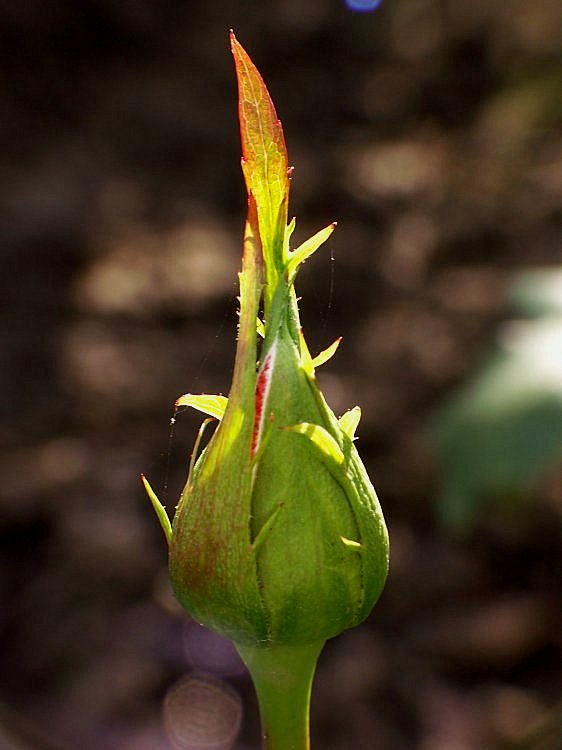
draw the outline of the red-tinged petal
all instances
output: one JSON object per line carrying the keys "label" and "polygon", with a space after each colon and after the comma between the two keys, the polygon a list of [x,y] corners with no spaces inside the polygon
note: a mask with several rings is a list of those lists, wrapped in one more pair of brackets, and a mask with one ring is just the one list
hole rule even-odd
{"label": "red-tinged petal", "polygon": [[252,438],[251,453],[252,458],[256,455],[259,445],[264,423],[265,409],[271,381],[276,352],[276,346],[274,345],[267,354],[261,367],[258,374],[256,386],[255,401],[254,426]]}

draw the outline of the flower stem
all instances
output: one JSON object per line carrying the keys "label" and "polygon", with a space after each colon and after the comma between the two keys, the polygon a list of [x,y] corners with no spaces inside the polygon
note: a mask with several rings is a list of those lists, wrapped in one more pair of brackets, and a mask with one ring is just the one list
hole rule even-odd
{"label": "flower stem", "polygon": [[310,750],[309,727],[309,713],[312,682],[318,657],[324,645],[323,642],[297,646],[267,646],[259,647],[237,644],[237,649],[248,668],[255,686],[260,709],[264,742],[264,750]]}

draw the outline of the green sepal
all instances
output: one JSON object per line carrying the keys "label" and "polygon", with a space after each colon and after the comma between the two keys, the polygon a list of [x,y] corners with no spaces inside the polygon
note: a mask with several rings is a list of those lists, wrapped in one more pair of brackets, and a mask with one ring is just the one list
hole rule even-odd
{"label": "green sepal", "polygon": [[248,192],[254,201],[263,261],[263,271],[266,284],[264,291],[264,303],[267,314],[273,291],[283,271],[288,202],[291,170],[289,166],[282,126],[268,91],[259,72],[246,52],[231,31],[230,38],[237,75],[239,99],[239,118],[243,157],[241,164]]}
{"label": "green sepal", "polygon": [[361,552],[363,549],[363,545],[357,541],[351,540],[343,536],[340,536],[342,543],[349,549],[356,552]]}
{"label": "green sepal", "polygon": [[240,275],[240,308],[239,331],[232,383],[223,417],[201,456],[197,459],[193,472],[183,491],[174,517],[169,559],[170,578],[177,597],[193,618],[239,643],[256,643],[268,638],[269,629],[256,574],[256,556],[251,546],[252,488],[254,471],[251,461],[251,450],[254,424],[256,380],[256,322],[262,290],[261,271],[261,250],[256,203],[251,195],[244,239],[243,267]]}
{"label": "green sepal", "polygon": [[333,436],[322,426],[304,422],[288,427],[284,427],[285,430],[304,435],[310,440],[321,453],[328,462],[332,462],[341,467],[345,462],[345,457],[342,450]]}
{"label": "green sepal", "polygon": [[332,223],[315,234],[310,238],[289,254],[289,259],[286,265],[286,272],[288,280],[292,283],[301,264],[313,254],[332,234],[336,226],[336,222]]}
{"label": "green sepal", "polygon": [[168,545],[169,547],[172,537],[172,528],[170,520],[166,511],[159,499],[146,478],[142,473],[141,476],[141,480],[154,509],[163,531]]}
{"label": "green sepal", "polygon": [[341,342],[342,338],[338,337],[330,346],[320,352],[317,356],[313,358],[312,363],[313,367],[315,368],[319,367],[324,364],[332,358],[336,352]]}
{"label": "green sepal", "polygon": [[192,407],[203,413],[222,421],[228,402],[228,398],[221,395],[212,395],[202,394],[200,395],[186,394],[176,400],[175,404],[176,408],[183,407]]}
{"label": "green sepal", "polygon": [[213,421],[215,421],[213,417],[209,417],[204,420],[199,429],[194,445],[189,465],[187,485],[191,483],[198,457],[200,445],[205,431],[208,425]]}
{"label": "green sepal", "polygon": [[291,253],[290,248],[290,241],[295,229],[296,225],[296,217],[293,217],[289,223],[286,227],[285,231],[284,246],[283,259],[285,263],[288,261]]}
{"label": "green sepal", "polygon": [[303,333],[301,328],[299,332],[299,337],[300,353],[301,365],[308,376],[312,379],[314,378],[314,368],[313,359],[311,355]]}
{"label": "green sepal", "polygon": [[361,417],[361,409],[358,405],[343,414],[338,420],[341,431],[348,436],[351,440],[355,440],[355,433]]}
{"label": "green sepal", "polygon": [[252,549],[255,553],[259,549],[266,539],[271,531],[277,519],[279,514],[283,507],[280,503],[261,528],[252,543]]}
{"label": "green sepal", "polygon": [[314,380],[314,373],[316,368],[324,364],[332,358],[336,352],[341,342],[341,336],[337,339],[328,347],[320,352],[316,357],[312,358],[305,339],[302,329],[299,334],[299,339],[301,359],[301,365],[310,378]]}

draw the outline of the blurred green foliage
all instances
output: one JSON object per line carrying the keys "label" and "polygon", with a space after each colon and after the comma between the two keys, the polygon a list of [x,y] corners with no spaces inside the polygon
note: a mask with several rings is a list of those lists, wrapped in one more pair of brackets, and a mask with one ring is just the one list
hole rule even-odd
{"label": "blurred green foliage", "polygon": [[517,278],[509,291],[509,298],[520,318],[503,325],[496,339],[494,349],[480,368],[437,412],[432,423],[431,432],[441,472],[441,485],[437,501],[438,517],[450,528],[460,531],[469,529],[491,505],[506,510],[527,501],[536,485],[562,461],[562,268],[528,271]]}

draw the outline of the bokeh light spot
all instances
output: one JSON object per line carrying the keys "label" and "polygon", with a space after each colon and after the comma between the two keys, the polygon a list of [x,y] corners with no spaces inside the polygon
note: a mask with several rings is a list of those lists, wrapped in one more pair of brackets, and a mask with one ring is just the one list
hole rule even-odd
{"label": "bokeh light spot", "polygon": [[367,12],[376,10],[381,4],[383,0],[346,0],[346,4],[350,10],[357,12]]}
{"label": "bokeh light spot", "polygon": [[164,725],[173,747],[179,750],[230,750],[234,744],[240,728],[242,717],[241,699],[235,691],[222,681],[208,676],[194,674],[183,678],[169,690],[164,700]]}

